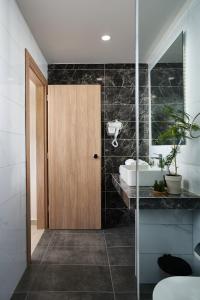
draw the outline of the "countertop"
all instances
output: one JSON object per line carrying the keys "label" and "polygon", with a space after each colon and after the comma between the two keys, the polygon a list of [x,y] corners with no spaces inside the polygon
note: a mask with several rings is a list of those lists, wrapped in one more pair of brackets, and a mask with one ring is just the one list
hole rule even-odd
{"label": "countertop", "polygon": [[[165,195],[154,195],[152,187],[140,187],[139,193],[140,199],[139,203],[140,209],[196,209],[200,209],[200,196],[189,192],[184,190],[183,189],[181,195],[173,195],[169,194]],[[112,181],[117,191],[121,196],[126,205],[130,209],[136,209],[136,187],[129,186],[120,178],[119,174],[112,174]]]}

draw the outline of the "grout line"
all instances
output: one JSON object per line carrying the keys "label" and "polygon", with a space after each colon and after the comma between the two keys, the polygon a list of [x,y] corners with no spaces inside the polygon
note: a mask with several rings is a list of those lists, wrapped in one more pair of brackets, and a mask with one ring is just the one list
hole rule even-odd
{"label": "grout line", "polygon": [[112,288],[113,290],[114,300],[116,300],[115,292],[113,280],[112,275],[111,267],[108,253],[107,244],[105,236],[105,233],[104,236],[105,244],[106,248],[106,252],[108,261],[108,265],[111,279]]}
{"label": "grout line", "polygon": [[[83,245],[85,246],[81,245],[83,246],[79,245],[67,245],[61,246],[53,244],[51,245],[50,246],[49,244],[48,249],[55,248],[61,249],[70,248],[83,249],[88,248],[86,249],[91,249],[100,248],[105,249],[105,245],[101,244],[102,245]],[[39,247],[43,248],[42,247],[44,248],[46,246],[39,246]]]}
{"label": "grout line", "polygon": [[[82,267],[98,267],[109,268],[109,264],[108,266],[108,264],[101,265],[103,264],[82,264],[68,263],[64,264],[66,263],[54,263],[46,262],[44,263],[34,263],[34,266],[42,265],[44,266],[48,265],[49,266],[68,266],[75,267],[73,266],[77,267],[75,266]],[[110,265],[112,267],[135,267],[135,264],[128,265],[120,264],[119,265],[113,264],[114,265]]]}
{"label": "grout line", "polygon": [[55,235],[71,235],[69,234],[74,235],[79,235],[77,234],[85,235],[89,234],[90,235],[97,235],[101,236],[103,234],[103,230],[102,230],[99,232],[75,232],[71,231],[73,232],[68,231],[67,233],[67,228],[65,233],[65,228],[62,232],[62,230],[60,231],[53,230],[55,231],[53,231]]}
{"label": "grout line", "polygon": [[[105,85],[106,79],[105,80],[106,72],[106,67],[104,63],[104,70],[103,68],[104,74],[104,80],[102,88],[103,90],[103,123],[103,129],[104,127],[103,134],[103,154],[102,152],[103,158],[106,156],[105,153],[105,131],[106,133],[105,128],[107,121],[105,121],[105,111],[106,93],[106,89]],[[105,191],[103,191],[104,195],[104,224],[103,224],[105,227],[107,219],[106,214],[107,201],[106,190],[107,190],[106,185],[107,180],[106,179],[106,173],[104,171],[106,170],[106,166],[104,158],[103,161],[104,164],[103,167],[104,168],[103,175],[104,185]]]}
{"label": "grout line", "polygon": [[[47,263],[43,264],[46,265],[50,266],[52,265],[63,266],[80,266],[98,267],[103,267],[109,269],[112,287],[112,291],[66,291],[56,291],[57,292],[75,293],[80,292],[80,293],[84,292],[93,293],[108,293],[113,294],[115,300],[115,293],[112,275],[111,268],[111,266],[109,258],[107,244],[106,240],[106,236],[104,230],[102,230],[105,244],[104,243],[104,248],[106,251],[107,260],[107,264],[105,265],[98,265],[78,264],[60,264],[56,263],[56,264]],[[42,266],[41,265],[44,260],[44,255],[45,257],[46,253],[51,246],[50,245],[55,235],[55,231],[52,230],[52,234],[48,242],[48,245],[46,246],[46,250],[44,253],[40,263],[38,264],[32,265],[37,267],[38,265]],[[43,291],[39,290],[41,291],[33,291],[32,289],[26,291],[27,295],[26,294],[26,299],[29,299],[30,294],[34,292],[38,292],[39,293]],[[124,265],[112,265],[115,267],[130,267],[130,266]],[[35,275],[33,281],[34,281],[37,275],[37,271]],[[48,292],[55,292],[55,289],[51,291],[45,291]],[[132,267],[134,267],[134,265],[131,266]]]}
{"label": "grout line", "polygon": [[104,291],[100,290],[87,290],[89,291],[85,290],[78,290],[80,291],[72,290],[28,290],[24,291],[17,291],[16,294],[25,293],[29,294],[44,293],[83,293],[100,294],[107,294],[105,293],[113,294],[113,292],[112,291],[102,290]]}
{"label": "grout line", "polygon": [[[113,294],[113,292],[111,291],[98,291],[100,290],[94,291],[95,290],[89,291],[78,291],[68,290],[70,291],[66,290],[59,291],[55,290],[57,291],[51,290],[36,290],[32,291],[28,291],[28,293],[35,294],[42,293],[40,294],[45,293],[62,293],[60,294],[65,293],[85,293],[98,294],[96,293],[101,294]],[[17,292],[14,294],[19,294],[23,292]],[[125,293],[123,292],[118,292],[121,293]],[[25,291],[24,293],[26,293]]]}

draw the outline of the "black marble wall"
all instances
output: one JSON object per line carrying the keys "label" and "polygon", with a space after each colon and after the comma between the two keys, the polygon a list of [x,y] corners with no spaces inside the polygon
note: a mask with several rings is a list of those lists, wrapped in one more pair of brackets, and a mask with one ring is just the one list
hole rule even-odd
{"label": "black marble wall", "polygon": [[[152,119],[152,144],[158,144],[157,139],[160,133],[166,130],[170,123],[170,120],[163,113],[164,106],[167,105],[172,106],[176,110],[184,110],[184,98],[183,75],[183,63],[158,63],[151,71],[151,107],[152,115],[151,113]],[[167,144],[171,144],[170,140],[164,143]]]}
{"label": "black marble wall", "polygon": [[[48,78],[49,84],[101,84],[102,104],[102,187],[102,220],[105,227],[116,226],[133,222],[132,217],[114,187],[111,180],[111,173],[118,173],[119,165],[124,163],[127,158],[134,158],[136,154],[135,141],[135,85],[134,81],[135,73],[135,68],[134,64],[100,64],[86,65],[50,64],[48,70]],[[148,155],[148,98],[147,75],[147,65],[141,65],[140,68],[140,156],[146,159]],[[106,123],[115,119],[122,120],[124,127],[118,139],[119,144],[119,148],[113,148],[111,144],[112,138],[107,135],[106,130]]]}

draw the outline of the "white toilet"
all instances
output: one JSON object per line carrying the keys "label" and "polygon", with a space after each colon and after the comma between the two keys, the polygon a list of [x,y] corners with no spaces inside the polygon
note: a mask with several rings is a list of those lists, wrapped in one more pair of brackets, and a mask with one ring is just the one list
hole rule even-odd
{"label": "white toilet", "polygon": [[175,277],[170,277],[163,280],[158,283],[155,287],[153,293],[153,300],[200,300],[200,277],[186,276],[173,276]]}

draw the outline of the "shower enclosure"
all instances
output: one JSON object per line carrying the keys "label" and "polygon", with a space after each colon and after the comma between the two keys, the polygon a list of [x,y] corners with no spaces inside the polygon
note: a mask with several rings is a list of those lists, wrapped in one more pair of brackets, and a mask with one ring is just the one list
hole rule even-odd
{"label": "shower enclosure", "polygon": [[[200,41],[200,1],[187,1],[141,0],[137,2],[138,7],[136,20],[138,31],[136,35],[136,92],[137,158],[138,162],[137,167],[136,206],[136,250],[137,254],[136,265],[138,288],[138,299],[163,299],[162,288],[167,282],[169,291],[168,299],[178,299],[178,290],[187,286],[187,277],[182,281],[183,276],[200,277],[199,255],[200,231],[200,168],[199,151],[200,147],[198,114],[200,113],[199,86],[200,61],[198,52]],[[148,162],[149,166],[145,167],[142,161]],[[142,178],[147,177],[144,185]],[[194,282],[193,291],[197,288]],[[190,292],[186,287],[185,292]],[[181,183],[181,191],[178,190]],[[161,280],[162,284],[157,285]],[[167,277],[172,277],[169,281]]]}

